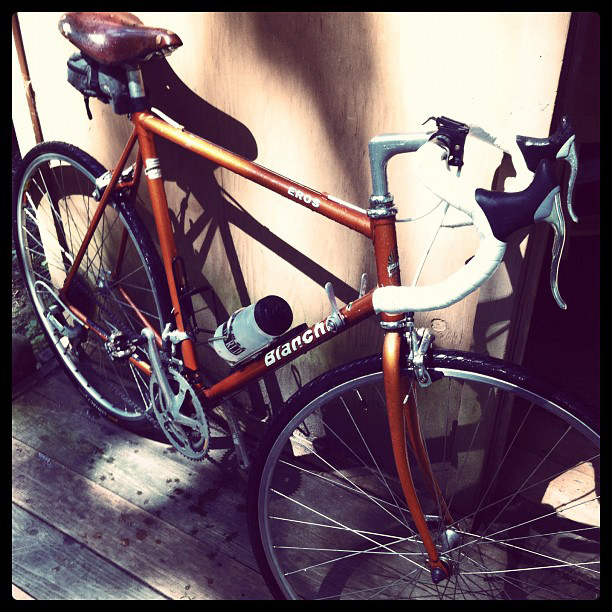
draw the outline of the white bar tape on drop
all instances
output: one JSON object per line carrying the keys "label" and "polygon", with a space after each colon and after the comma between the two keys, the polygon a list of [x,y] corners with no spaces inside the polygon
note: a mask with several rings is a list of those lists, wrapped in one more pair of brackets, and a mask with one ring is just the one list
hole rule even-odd
{"label": "white bar tape on drop", "polygon": [[479,234],[480,244],[475,256],[463,267],[441,282],[433,285],[420,287],[378,287],[373,294],[373,306],[376,313],[384,312],[393,314],[411,311],[427,311],[446,307],[462,299],[482,285],[495,271],[503,259],[507,243],[499,241],[494,237],[486,216],[475,199],[475,188],[447,171],[444,159],[447,153],[434,142],[427,142],[416,153],[419,170],[419,177],[428,189],[441,198],[470,217]]}

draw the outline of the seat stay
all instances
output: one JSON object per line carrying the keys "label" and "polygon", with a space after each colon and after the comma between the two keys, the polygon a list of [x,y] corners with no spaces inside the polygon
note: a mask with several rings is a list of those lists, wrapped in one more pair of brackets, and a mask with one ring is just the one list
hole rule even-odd
{"label": "seat stay", "polygon": [[64,300],[67,295],[69,287],[81,263],[98,225],[117,185],[127,161],[137,139],[137,133],[134,131],[125,147],[117,165],[113,171],[109,182],[92,217],[88,228],[82,242],[79,250],[65,280],[64,284],[59,294]]}

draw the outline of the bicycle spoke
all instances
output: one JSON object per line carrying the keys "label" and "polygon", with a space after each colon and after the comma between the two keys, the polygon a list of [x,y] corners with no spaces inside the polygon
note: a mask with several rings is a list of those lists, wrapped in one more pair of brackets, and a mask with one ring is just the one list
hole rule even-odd
{"label": "bicycle spoke", "polygon": [[[389,545],[378,542],[364,532],[352,528],[331,517],[326,515],[303,503],[290,497],[275,489],[271,489],[271,492],[280,496],[308,511],[327,520],[349,532],[362,538],[376,545],[389,549]],[[400,558],[413,564],[422,569],[428,569],[401,553],[394,553]]]}
{"label": "bicycle spoke", "polygon": [[366,492],[354,482],[351,481],[347,476],[337,469],[330,463],[306,445],[298,438],[294,438],[295,442],[302,444],[316,457],[342,479],[347,481],[353,490],[361,494],[374,503],[401,525],[409,529],[408,525],[403,522],[388,510],[381,504],[373,496]]}
{"label": "bicycle spoke", "polygon": [[[320,473],[316,472],[286,461],[279,461],[279,464],[293,468],[311,476],[327,482],[336,487],[344,488],[348,491],[360,494],[360,490],[344,483],[324,476]],[[369,495],[371,499],[376,500],[377,505],[378,504],[391,506],[395,508],[396,506],[395,502],[390,502],[380,497],[370,493]],[[403,509],[405,512],[409,512],[408,508],[404,505]],[[405,523],[400,524],[408,528],[410,527]]]}
{"label": "bicycle spoke", "polygon": [[[567,472],[572,470],[582,464],[585,463],[591,462],[599,458],[599,454],[597,454],[568,468],[565,468],[530,485],[517,490],[517,491],[502,498],[496,500],[483,507],[480,507],[478,511],[482,511],[492,507],[509,499],[517,494],[523,494],[533,488],[546,482],[553,480],[557,477]],[[463,520],[472,517],[476,513],[474,512],[463,516]]]}
{"label": "bicycle spoke", "polygon": [[[268,517],[272,520],[284,521],[292,523],[299,524],[328,529],[346,529],[342,526],[332,525],[296,519],[271,515]],[[376,537],[384,537],[396,540],[393,543],[410,541],[414,541],[413,536],[406,538],[405,537],[393,536],[388,534],[362,530],[357,528],[353,531]],[[281,545],[279,548],[283,548]]]}
{"label": "bicycle spoke", "polygon": [[485,535],[489,528],[501,515],[512,502],[516,497],[519,493],[517,492],[520,491],[536,472],[562,440],[569,432],[571,428],[568,427],[562,436],[548,452],[544,458],[542,458],[540,462],[519,487],[518,491],[513,494],[508,500],[506,504],[490,522],[488,526],[484,530]]}
{"label": "bicycle spoke", "polygon": [[[380,449],[380,432],[386,433],[386,410],[381,382],[373,384],[365,377],[355,379],[354,388],[340,383],[336,391],[323,390],[321,399],[308,404],[285,437],[285,449],[273,459],[278,469],[265,478],[268,488],[266,537],[271,541],[267,552],[283,572],[278,579],[284,591],[301,598],[348,599],[412,598],[426,600],[451,599],[523,599],[582,598],[598,582],[599,566],[592,553],[599,543],[589,539],[598,529],[588,525],[550,522],[593,516],[599,502],[598,477],[591,466],[599,454],[582,452],[575,458],[561,449],[572,448],[566,426],[556,430],[540,453],[517,470],[516,452],[541,409],[536,402],[510,401],[494,387],[486,384],[482,393],[457,384],[453,377],[431,385],[444,390],[431,402],[422,401],[431,391],[412,384],[406,389],[421,435],[426,457],[413,462],[415,486],[431,536],[450,569],[450,578],[433,584],[420,537],[416,532],[402,496],[395,493],[399,481],[386,449]],[[488,448],[485,443],[499,408],[514,410],[507,442],[491,465],[486,464]],[[555,479],[575,471],[582,479],[595,478],[594,486],[578,488],[574,496],[561,487],[548,502],[541,501]],[[429,461],[434,479],[441,478],[439,490],[426,482],[429,476],[416,469]],[[451,507],[454,523],[445,525],[442,496]],[[506,479],[511,465],[516,481]],[[403,420],[405,429],[411,416],[406,411]],[[419,567],[412,566],[405,559],[417,560]],[[416,451],[405,459],[418,459]],[[579,512],[579,506],[593,510]]]}
{"label": "bicycle spoke", "polygon": [[[144,316],[161,333],[159,302],[150,272],[152,255],[141,245],[136,246],[136,236],[146,234],[141,221],[120,202],[110,202],[102,213],[69,288],[65,289],[62,300],[65,305],[79,309],[90,323],[87,328],[76,325],[71,319],[75,316],[70,309],[55,310],[51,319],[47,314],[50,308],[59,306],[57,299],[87,233],[99,203],[94,197],[96,178],[105,172],[97,169],[99,164],[81,152],[61,143],[45,143],[37,148],[42,152],[25,169],[17,201],[17,211],[20,255],[26,271],[26,281],[51,344],[75,381],[102,409],[117,418],[132,422],[142,419],[150,404],[148,379],[123,356],[109,352],[110,345],[93,330],[98,330],[109,338],[112,331],[120,333],[118,342],[129,342],[138,337],[143,326],[139,316]],[[117,279],[111,279],[119,242],[123,242],[121,278],[130,292],[129,301],[115,291]],[[163,272],[160,262],[156,270]],[[147,363],[146,353],[140,356]]]}
{"label": "bicycle spoke", "polygon": [[[373,454],[362,433],[352,415],[342,396],[340,398],[347,413],[364,446],[367,451],[369,456],[373,463],[379,481],[385,486],[391,497],[396,503],[396,507],[403,516],[403,512],[400,508],[398,499],[392,491],[388,483],[375,459]],[[358,458],[362,465],[367,465],[359,458]],[[356,456],[356,454],[350,449],[351,453]]]}

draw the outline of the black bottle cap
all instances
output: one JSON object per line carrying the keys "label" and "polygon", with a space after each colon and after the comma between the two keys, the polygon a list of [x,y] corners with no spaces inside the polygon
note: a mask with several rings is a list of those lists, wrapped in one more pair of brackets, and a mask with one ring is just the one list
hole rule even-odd
{"label": "black bottle cap", "polygon": [[254,312],[255,321],[263,332],[271,336],[279,336],[288,330],[291,325],[293,318],[292,310],[288,303],[280,297],[273,295],[260,299],[255,305]]}

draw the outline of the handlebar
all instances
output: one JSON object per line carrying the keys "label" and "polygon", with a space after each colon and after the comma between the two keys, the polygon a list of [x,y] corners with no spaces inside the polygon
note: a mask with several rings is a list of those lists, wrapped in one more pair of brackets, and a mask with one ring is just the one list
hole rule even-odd
{"label": "handlebar", "polygon": [[[416,152],[419,177],[428,189],[469,218],[479,233],[480,245],[476,253],[465,266],[440,283],[431,286],[409,287],[381,287],[374,290],[373,303],[376,312],[396,313],[433,310],[446,307],[462,299],[482,285],[496,271],[504,256],[507,238],[516,230],[544,220],[552,225],[555,233],[550,279],[552,292],[559,306],[567,308],[558,291],[558,272],[565,235],[565,225],[561,203],[561,191],[553,169],[553,159],[566,159],[572,167],[572,175],[574,179],[577,171],[577,157],[575,153],[575,136],[566,118],[549,139],[536,139],[520,136],[493,136],[476,126],[470,126],[470,133],[511,154],[517,173],[530,176],[529,184],[521,192],[495,192],[475,187],[449,171],[449,164],[461,168],[463,160],[456,156],[457,151],[463,152],[458,145],[451,147],[446,133],[431,132],[419,134],[378,136],[369,145],[373,184],[372,206],[377,202],[392,202],[392,197],[387,191],[386,164],[393,155],[406,152]],[[446,118],[440,118],[446,125],[465,126]],[[457,134],[465,133],[460,126]]]}

